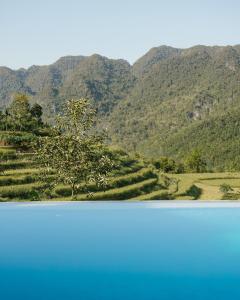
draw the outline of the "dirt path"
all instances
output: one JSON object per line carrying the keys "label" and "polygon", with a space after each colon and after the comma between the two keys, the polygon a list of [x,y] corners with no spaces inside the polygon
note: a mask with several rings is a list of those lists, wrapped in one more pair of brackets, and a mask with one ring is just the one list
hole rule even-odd
{"label": "dirt path", "polygon": [[202,194],[200,196],[199,200],[221,200],[221,199],[223,195],[219,190],[219,188],[218,186],[214,186],[206,185],[198,182],[194,184],[202,190]]}

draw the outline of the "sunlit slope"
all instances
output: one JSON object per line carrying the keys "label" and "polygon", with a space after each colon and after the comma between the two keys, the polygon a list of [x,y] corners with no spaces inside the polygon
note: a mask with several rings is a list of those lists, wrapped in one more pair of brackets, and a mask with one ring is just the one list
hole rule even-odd
{"label": "sunlit slope", "polygon": [[[159,184],[158,177],[152,167],[150,167],[143,162],[131,158],[127,156],[123,156],[120,166],[116,167],[108,179],[107,185],[105,188],[99,189],[96,185],[92,184],[87,186],[88,193],[79,192],[75,200],[124,200],[139,196],[142,199],[147,199],[155,193],[161,194],[162,186]],[[43,186],[39,176],[41,169],[38,169],[33,156],[28,153],[20,153],[12,147],[2,147],[0,149],[1,161],[0,165],[1,169],[0,180],[0,197],[1,201],[21,200],[34,200],[38,199],[37,195]],[[71,188],[66,185],[58,185],[51,193],[51,195],[41,200],[71,200]],[[55,176],[53,174],[49,176]]]}
{"label": "sunlit slope", "polygon": [[[177,189],[172,195],[174,199],[183,200],[226,200],[230,199],[235,200],[240,200],[240,173],[233,173],[229,172],[227,173],[213,173],[191,174],[168,174],[169,177],[174,179],[177,183]],[[231,192],[224,194],[220,191],[220,186],[224,184],[231,186],[232,190]]]}

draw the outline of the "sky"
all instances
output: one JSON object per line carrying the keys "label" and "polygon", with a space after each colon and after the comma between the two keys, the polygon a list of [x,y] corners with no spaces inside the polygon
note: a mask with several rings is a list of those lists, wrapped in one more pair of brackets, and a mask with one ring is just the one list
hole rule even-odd
{"label": "sky", "polygon": [[62,56],[71,55],[90,55],[97,53],[112,58],[123,58],[132,63],[144,54],[151,48],[162,45],[184,48],[199,44],[210,45],[231,45],[240,44],[240,0],[164,0],[94,0],[0,0],[0,65],[16,69],[33,65],[42,65],[52,63]]}

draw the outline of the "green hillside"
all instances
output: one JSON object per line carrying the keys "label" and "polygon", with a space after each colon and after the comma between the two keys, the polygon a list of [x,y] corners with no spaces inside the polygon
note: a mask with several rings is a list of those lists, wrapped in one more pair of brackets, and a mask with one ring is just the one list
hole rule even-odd
{"label": "green hillside", "polygon": [[[240,173],[214,173],[192,174],[163,174],[159,173],[152,167],[142,161],[131,158],[121,150],[114,150],[119,159],[120,164],[112,173],[108,181],[107,187],[103,190],[93,184],[88,186],[88,190],[93,194],[79,192],[74,200],[80,201],[97,200],[158,200],[162,199],[189,200],[205,200],[228,199],[235,200],[240,198]],[[6,146],[0,146],[0,153],[1,158],[0,169],[0,202],[11,201],[71,201],[71,188],[66,185],[58,185],[51,193],[41,194],[44,183],[40,181],[39,175],[42,170],[38,168],[31,153],[21,152],[17,148]],[[220,191],[220,186],[224,184],[228,184],[233,188],[231,192],[224,194]]]}
{"label": "green hillside", "polygon": [[[161,155],[172,155],[182,159],[179,153],[186,155],[185,151],[196,145],[201,146],[207,153],[207,146],[211,147],[207,135],[212,135],[211,143],[221,145],[227,150],[231,136],[238,137],[235,129],[236,116],[228,117],[228,137],[219,132],[220,136],[213,132],[211,125],[205,132],[206,136],[199,137],[198,133],[191,135],[191,143],[187,143],[181,150],[184,141],[176,143],[174,147],[175,137],[181,138],[182,132],[193,132],[201,123],[204,128],[213,119],[220,118],[224,120],[225,116],[231,114],[240,107],[240,56],[238,47],[213,47],[197,46],[190,49],[182,50],[173,56],[161,59],[151,66],[137,83],[127,98],[119,103],[110,117],[110,134],[114,143],[119,143],[126,149],[139,152],[151,157],[157,157]],[[215,150],[215,156],[222,155],[218,146]],[[226,160],[223,155],[220,160]]]}
{"label": "green hillside", "polygon": [[[111,174],[105,189],[99,188],[94,184],[88,185],[88,193],[79,192],[76,197],[76,200],[124,200],[132,198],[149,199],[153,199],[156,195],[160,198],[167,198],[168,193],[164,185],[160,183],[156,172],[153,168],[142,161],[131,158],[127,154],[120,150],[113,150],[118,161],[118,165]],[[40,193],[45,183],[41,181],[39,175],[42,170],[38,168],[35,162],[34,157],[31,153],[22,152],[17,148],[6,146],[0,146],[0,153],[1,160],[0,165],[0,201],[43,200],[56,200],[60,201],[67,200],[72,200],[71,195],[71,190],[70,186],[64,185],[58,185],[51,193],[43,194]],[[94,194],[90,196],[89,192]]]}
{"label": "green hillside", "polygon": [[240,157],[239,153],[240,145],[240,109],[236,108],[218,116],[214,116],[203,121],[200,120],[191,126],[185,128],[172,135],[166,142],[163,147],[163,152],[180,160],[184,160],[188,154],[192,149],[199,149],[207,161],[210,169],[214,169],[218,171],[222,171],[226,170],[233,171],[240,170]]}
{"label": "green hillside", "polygon": [[0,66],[0,108],[6,107],[11,101],[13,94],[18,91],[28,94],[33,102],[37,102],[43,106],[45,120],[52,121],[54,114],[60,111],[67,99],[85,97],[91,99],[98,111],[98,127],[107,129],[112,145],[118,145],[128,152],[137,152],[149,158],[157,158],[161,156],[171,156],[183,161],[189,152],[196,147],[200,149],[206,157],[210,166],[217,170],[228,169],[239,170],[239,161],[237,152],[239,135],[237,127],[240,108],[240,46],[213,47],[197,46],[187,49],[177,49],[165,46],[161,46],[152,49],[131,66],[128,62],[121,60],[113,60],[99,55],[70,57],[64,57],[53,64],[48,66],[33,66],[27,70],[23,69],[15,71]]}
{"label": "green hillside", "polygon": [[11,101],[13,95],[17,92],[25,93],[30,96],[32,102],[36,102],[43,106],[45,114],[45,118],[52,119],[54,114],[60,110],[66,99],[81,98],[81,97],[91,99],[100,113],[108,114],[116,104],[127,95],[134,82],[134,77],[131,71],[131,67],[129,63],[123,60],[113,60],[97,55],[93,55],[89,57],[73,56],[63,57],[56,62],[48,66],[33,66],[28,69],[22,69],[15,71],[5,67],[0,67],[0,109],[8,106]]}

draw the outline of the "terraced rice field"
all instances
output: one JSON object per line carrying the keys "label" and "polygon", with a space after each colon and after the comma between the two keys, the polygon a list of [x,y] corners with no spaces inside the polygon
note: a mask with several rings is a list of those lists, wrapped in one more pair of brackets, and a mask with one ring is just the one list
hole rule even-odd
{"label": "terraced rice field", "polygon": [[[240,199],[240,173],[215,173],[193,174],[165,174],[171,181],[169,185],[165,185],[161,176],[151,167],[142,162],[128,157],[124,157],[121,167],[114,170],[109,178],[107,186],[105,190],[97,188],[95,184],[88,185],[88,191],[92,194],[80,192],[76,197],[76,200],[153,200],[167,199],[190,200],[213,200],[228,199],[235,200]],[[20,153],[12,147],[0,147],[0,201],[39,200],[38,191],[43,185],[38,176],[41,171],[36,165],[34,161],[34,156],[30,153]],[[71,200],[71,190],[69,186],[65,185],[58,185],[52,192],[50,196],[41,197],[41,200],[59,200],[57,201]],[[230,193],[224,194],[220,192],[219,187],[223,184],[228,184],[234,189]]]}
{"label": "terraced rice field", "polygon": [[[76,196],[76,200],[117,200],[138,199],[143,200],[160,198],[158,199],[167,198],[167,192],[159,182],[158,177],[152,168],[142,162],[129,158],[127,160],[125,157],[121,168],[114,170],[109,180],[105,190],[100,190],[94,184],[88,185],[88,191],[92,193],[90,198],[88,193],[80,193]],[[0,164],[0,201],[36,200],[36,196],[38,189],[42,187],[43,183],[39,181],[39,177],[38,176],[41,170],[35,164],[33,155],[26,153],[19,153],[12,147],[0,147],[0,155],[1,159]],[[57,200],[61,201],[66,200],[71,200],[71,190],[69,186],[65,185],[59,185],[53,191],[50,198],[45,198],[40,200]]]}

